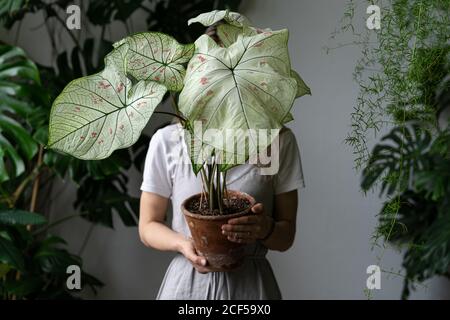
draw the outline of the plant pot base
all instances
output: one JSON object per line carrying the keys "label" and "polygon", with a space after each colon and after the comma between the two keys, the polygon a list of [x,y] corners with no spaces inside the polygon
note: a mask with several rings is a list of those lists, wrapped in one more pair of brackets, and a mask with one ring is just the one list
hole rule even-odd
{"label": "plant pot base", "polygon": [[187,199],[182,203],[181,208],[191,233],[197,253],[205,258],[208,262],[207,266],[213,271],[231,271],[242,265],[245,255],[245,245],[227,240],[227,236],[222,234],[222,225],[227,223],[229,219],[244,216],[250,214],[250,209],[255,203],[254,198],[247,194],[242,192],[228,190],[229,197],[239,197],[247,199],[251,203],[249,207],[240,212],[227,215],[222,215],[208,216],[190,212],[186,209],[189,203],[195,199],[200,197],[199,193]]}
{"label": "plant pot base", "polygon": [[239,267],[243,264],[245,256],[244,253],[244,248],[240,247],[233,250],[226,254],[216,253],[204,253],[197,249],[196,249],[198,254],[206,258],[208,262],[208,268],[213,271],[224,272],[231,271]]}

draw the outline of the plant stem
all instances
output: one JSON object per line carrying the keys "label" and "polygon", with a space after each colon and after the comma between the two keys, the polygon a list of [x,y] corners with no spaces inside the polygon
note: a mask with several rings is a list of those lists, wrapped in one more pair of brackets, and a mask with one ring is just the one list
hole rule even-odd
{"label": "plant stem", "polygon": [[215,164],[207,164],[208,168],[209,184],[209,189],[208,193],[209,195],[209,209],[212,211],[216,209],[217,209],[217,202],[215,185],[215,181],[214,176],[216,167]]}
{"label": "plant stem", "polygon": [[32,171],[21,183],[14,192],[11,198],[12,198],[10,202],[10,207],[14,207],[16,202],[17,201],[27,185],[29,183],[40,173],[40,168],[42,167],[42,163],[40,164],[35,166],[35,167]]}
{"label": "plant stem", "polygon": [[[40,176],[39,171],[38,173],[33,184],[32,193],[30,204],[30,212],[34,212],[36,207],[37,198],[39,190],[40,178]],[[43,157],[43,148],[40,144],[37,162],[37,167],[39,167],[42,165]],[[31,229],[31,225],[27,225],[26,228],[29,232]]]}
{"label": "plant stem", "polygon": [[163,114],[165,114],[173,116],[178,118],[183,122],[187,121],[186,120],[186,119],[179,115],[174,113],[161,111],[154,111],[154,113]]}
{"label": "plant stem", "polygon": [[[33,184],[32,195],[30,205],[30,211],[33,212],[35,211],[36,204],[39,188],[40,179],[40,175],[38,173]],[[43,149],[42,144],[39,148],[39,152],[38,156],[37,165],[39,168],[42,164],[43,156]]]}
{"label": "plant stem", "polygon": [[82,256],[81,255],[86,247],[91,235],[96,224],[92,223],[91,224],[84,240],[81,247],[80,248],[79,253],[78,251],[78,256]]}
{"label": "plant stem", "polygon": [[217,202],[219,210],[219,213],[222,214],[223,212],[223,208],[222,204],[223,204],[222,192],[221,181],[220,182],[221,175],[218,164],[215,165],[216,169],[215,173],[216,177],[216,192]]}
{"label": "plant stem", "polygon": [[222,195],[226,198],[228,198],[227,188],[226,179],[227,175],[227,171],[223,171],[222,174],[222,180],[223,178],[222,187]]}
{"label": "plant stem", "polygon": [[170,96],[173,108],[174,108],[178,115],[179,112],[178,105],[174,94],[172,93],[170,93]]}
{"label": "plant stem", "polygon": [[202,206],[203,194],[206,198],[208,194],[206,190],[207,183],[207,179],[205,171],[205,168],[206,167],[202,166],[200,171],[201,175],[202,183],[202,195],[200,201],[200,208],[202,208]]}
{"label": "plant stem", "polygon": [[170,93],[171,103],[172,101],[172,106],[178,116],[178,117],[182,117],[184,120],[183,119],[183,124],[188,120],[184,119],[185,118],[181,116],[175,94],[174,93]]}
{"label": "plant stem", "polygon": [[76,217],[81,217],[87,213],[84,212],[82,213],[78,213],[74,214],[58,219],[44,227],[40,229],[35,231],[33,234],[35,234],[35,235],[46,231],[49,229],[54,227],[66,221]]}
{"label": "plant stem", "polygon": [[21,29],[23,20],[22,18],[19,22],[17,30],[15,37],[14,44],[14,46],[17,46],[19,38],[21,31]]}

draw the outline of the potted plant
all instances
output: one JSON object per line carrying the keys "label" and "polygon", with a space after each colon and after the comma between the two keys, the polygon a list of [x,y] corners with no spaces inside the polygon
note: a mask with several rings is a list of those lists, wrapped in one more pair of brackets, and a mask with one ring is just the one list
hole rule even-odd
{"label": "potted plant", "polygon": [[[402,298],[407,299],[415,288],[434,276],[450,277],[450,201],[450,129],[448,116],[450,97],[450,52],[449,39],[450,21],[449,17],[450,1],[430,0],[392,0],[388,1],[367,1],[359,3],[350,0],[339,32],[353,31],[354,40],[352,44],[361,46],[361,56],[356,65],[354,75],[360,89],[354,111],[351,115],[351,131],[346,141],[354,150],[356,168],[362,172],[361,188],[364,192],[379,191],[384,205],[377,214],[378,224],[373,235],[373,248],[379,248],[375,263],[388,275],[397,275],[404,279]],[[381,29],[356,32],[355,18],[360,6],[377,4],[383,13]],[[392,244],[403,251],[402,268],[388,267],[383,259],[384,253]],[[391,130],[379,140],[373,141],[383,128]],[[373,150],[368,148],[373,143]],[[369,299],[371,292],[367,291]]]}
{"label": "potted plant", "polygon": [[[214,10],[189,20],[188,24],[198,22],[207,27],[217,23],[217,42],[206,34],[201,36],[192,44],[182,45],[169,35],[156,32],[147,32],[131,35],[114,44],[114,50],[106,56],[104,70],[96,74],[77,79],[69,83],[53,103],[50,119],[48,147],[81,159],[102,159],[107,157],[116,149],[128,147],[136,141],[158,105],[168,92],[173,101],[174,112],[170,114],[179,118],[185,131],[185,143],[188,149],[193,171],[202,176],[203,192],[188,199],[182,205],[197,251],[206,257],[213,270],[228,270],[240,264],[242,256],[242,245],[230,242],[220,231],[220,226],[231,217],[248,214],[255,201],[251,196],[237,191],[227,190],[226,173],[231,167],[255,158],[269,147],[285,123],[293,119],[290,112],[294,99],[310,92],[307,86],[296,72],[291,69],[287,44],[288,30],[276,30],[254,28],[245,17],[235,12]],[[272,134],[263,138],[258,136],[258,130],[267,130]]]}

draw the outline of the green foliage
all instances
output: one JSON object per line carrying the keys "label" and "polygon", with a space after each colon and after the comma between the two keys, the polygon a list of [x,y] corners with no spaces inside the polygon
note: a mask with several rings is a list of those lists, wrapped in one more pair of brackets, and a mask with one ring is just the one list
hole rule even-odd
{"label": "green foliage", "polygon": [[[381,193],[385,190],[387,195],[391,197],[384,205],[379,216],[379,225],[377,229],[377,237],[382,236],[387,241],[406,246],[403,266],[406,271],[405,283],[402,297],[407,298],[415,282],[421,282],[436,275],[449,276],[450,254],[450,127],[440,133],[433,132],[433,140],[430,132],[415,124],[407,128],[397,127],[382,139],[385,143],[376,145],[367,166],[363,172],[363,178],[361,186],[366,191],[376,185],[377,181],[381,178]],[[416,135],[411,131],[422,133]]]}
{"label": "green foliage", "polygon": [[[63,239],[53,236],[49,236],[42,240],[38,240],[31,236],[27,231],[25,226],[12,228],[6,225],[0,224],[0,274],[2,281],[0,288],[0,296],[4,299],[70,299],[77,298],[73,291],[69,291],[66,286],[67,276],[67,267],[71,265],[77,265],[82,267],[82,262],[79,257],[71,254],[64,248],[65,242]],[[82,270],[81,277],[81,283],[85,286],[90,287],[95,291],[103,285],[99,280]]]}
{"label": "green foliage", "polygon": [[125,226],[136,226],[139,215],[139,199],[131,197],[127,195],[127,179],[122,175],[117,177],[111,177],[107,180],[103,179],[95,182],[95,178],[87,177],[77,191],[77,200],[74,207],[84,214],[86,219],[92,222],[101,224],[107,227],[113,228],[113,215],[116,211]]}
{"label": "green foliage", "polygon": [[[352,24],[357,9],[356,3],[350,1],[340,32],[352,31],[356,38],[353,44],[361,45],[362,57],[358,62],[353,75],[361,88],[352,118],[352,130],[346,141],[354,148],[356,169],[363,169],[361,186],[364,191],[380,187],[380,196],[388,197],[379,215],[379,224],[374,237],[406,247],[403,263],[406,273],[402,297],[407,298],[417,282],[422,282],[436,275],[449,277],[450,257],[450,146],[449,125],[442,126],[444,110],[449,108],[450,96],[450,14],[450,0],[392,0],[388,1],[367,1],[367,5],[375,4],[381,7],[382,18],[380,30],[369,30],[359,35]],[[370,133],[376,134],[386,125],[395,127],[369,152]]]}
{"label": "green foliage", "polygon": [[[446,9],[449,5],[449,0],[390,0],[388,1],[366,1],[367,5],[375,4],[381,7],[382,18],[380,30],[366,30],[361,33],[357,33],[353,24],[357,7],[354,1],[350,1],[341,27],[333,36],[334,39],[339,32],[353,31],[355,39],[351,44],[360,46],[362,55],[355,68],[354,77],[361,89],[352,116],[352,129],[346,140],[353,148],[355,155],[355,165],[358,170],[366,165],[370,154],[368,146],[375,135],[386,125],[400,125],[409,120],[414,120],[434,125],[436,108],[434,94],[443,77],[449,73],[449,49],[448,40],[450,32],[450,17]],[[349,44],[339,44],[338,47],[344,46]]]}
{"label": "green foliage", "polygon": [[[206,169],[206,163],[214,161],[207,174],[203,171],[204,190],[208,190],[210,209],[215,210],[218,203],[220,214],[224,189],[219,176],[236,164],[235,156],[245,160],[265,150],[274,138],[258,139],[258,129],[278,131],[285,122],[292,120],[290,112],[295,98],[308,94],[310,90],[298,74],[291,69],[288,47],[288,33],[286,29],[278,31],[251,27],[244,16],[228,10],[214,10],[189,20],[188,24],[199,22],[206,26],[216,24],[220,21],[234,28],[232,37],[227,37],[226,31],[217,34],[228,39],[227,46],[206,34],[198,38],[194,44],[181,45],[171,36],[156,32],[142,32],[127,37],[115,43],[114,48],[105,58],[105,67],[101,72],[74,80],[68,84],[54,102],[50,115],[49,138],[48,146],[53,149],[83,159],[103,159],[109,156],[114,150],[130,146],[135,143],[166,91],[171,91],[175,115],[182,119],[184,127],[190,129],[202,122],[201,136],[192,137],[201,146],[191,156],[194,173]],[[211,140],[206,131],[211,129],[217,130],[215,135],[224,138]],[[123,208],[118,210],[119,214],[127,212]],[[177,102],[176,91],[181,91]],[[188,139],[189,150],[193,146]],[[190,130],[192,136],[196,131]]]}
{"label": "green foliage", "polygon": [[[19,48],[8,46],[1,46],[0,49],[0,183],[21,175],[25,170],[25,163],[31,159],[36,155],[38,149],[38,145],[33,136],[28,130],[30,124],[26,121],[33,111],[33,106],[28,103],[32,100],[39,104],[42,102],[40,98],[36,93],[40,84],[39,72],[34,63],[27,59],[24,52]],[[25,121],[18,121],[18,117],[24,119]],[[8,165],[4,163],[8,160]]]}
{"label": "green foliage", "polygon": [[[50,235],[51,227],[78,215],[70,214],[71,206],[67,207],[68,215],[59,221],[47,221],[48,209],[51,199],[47,197],[43,200],[43,189],[50,188],[56,177],[73,180],[79,189],[72,209],[79,211],[79,216],[93,223],[113,227],[113,215],[117,214],[126,226],[136,226],[138,214],[138,199],[129,195],[127,185],[127,171],[133,167],[141,171],[148,143],[148,137],[142,136],[132,148],[118,150],[107,159],[85,161],[44,148],[48,140],[50,104],[71,80],[99,72],[104,66],[103,59],[113,48],[114,39],[108,31],[112,23],[122,23],[129,34],[135,32],[130,17],[138,11],[145,14],[147,25],[144,29],[171,33],[179,41],[188,42],[204,32],[203,28],[194,27],[189,29],[185,27],[188,18],[220,6],[236,10],[240,0],[206,1],[151,0],[149,8],[141,1],[81,1],[83,29],[88,30],[87,36],[78,37],[77,31],[69,31],[65,26],[66,7],[74,2],[67,0],[46,1],[37,0],[9,0],[0,2],[0,23],[7,29],[18,25],[16,39],[20,38],[20,25],[25,16],[35,14],[43,18],[40,27],[47,31],[52,44],[52,54],[57,58],[51,66],[36,65],[27,58],[20,48],[0,45],[0,296],[4,299],[67,299],[77,297],[66,289],[66,266],[73,264],[81,265],[81,259],[67,251],[64,240]],[[103,284],[82,269],[82,287],[92,287],[95,291]],[[67,35],[72,43],[60,42],[61,34]],[[37,185],[37,202],[31,200]],[[89,31],[100,26],[101,33]],[[31,206],[36,213],[27,212]]]}
{"label": "green foliage", "polygon": [[47,221],[42,215],[26,211],[13,209],[11,210],[0,210],[0,224],[11,225],[37,225],[46,223]]}
{"label": "green foliage", "polygon": [[[81,266],[81,259],[62,248],[54,246],[61,241],[55,241],[50,238],[45,240],[30,231],[33,226],[46,225],[48,220],[41,214],[20,210],[29,201],[24,191],[44,167],[39,162],[37,154],[40,143],[46,139],[46,119],[49,101],[47,93],[40,84],[39,72],[35,65],[26,56],[22,50],[16,47],[1,45],[0,50],[0,95],[2,99],[0,107],[0,154],[5,156],[0,159],[0,169],[2,197],[0,203],[0,295],[3,299],[58,298],[71,298],[72,294],[66,290],[66,268],[73,264]],[[84,285],[91,286],[94,290],[101,286],[101,282],[83,271]],[[51,156],[54,152],[47,152],[46,157]]]}
{"label": "green foliage", "polygon": [[360,185],[364,191],[368,191],[377,182],[382,179],[380,196],[386,191],[386,196],[391,196],[407,188],[411,185],[411,179],[415,177],[416,172],[424,169],[427,164],[428,159],[424,158],[428,150],[429,145],[431,141],[431,134],[426,130],[422,130],[418,124],[408,126],[395,127],[390,133],[381,139],[384,143],[380,143],[375,146],[367,166],[363,171],[363,179]]}

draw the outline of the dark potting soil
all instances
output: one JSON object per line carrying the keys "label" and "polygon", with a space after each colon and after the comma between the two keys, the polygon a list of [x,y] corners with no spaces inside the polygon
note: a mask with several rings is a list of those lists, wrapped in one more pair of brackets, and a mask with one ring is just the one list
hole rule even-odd
{"label": "dark potting soil", "polygon": [[232,197],[224,200],[224,206],[222,214],[220,214],[219,210],[217,209],[210,211],[209,206],[207,199],[203,198],[200,207],[200,197],[194,199],[188,203],[186,209],[190,212],[203,215],[227,215],[237,213],[242,211],[246,209],[250,206],[250,201],[244,198]]}

